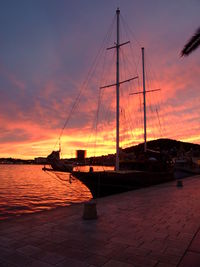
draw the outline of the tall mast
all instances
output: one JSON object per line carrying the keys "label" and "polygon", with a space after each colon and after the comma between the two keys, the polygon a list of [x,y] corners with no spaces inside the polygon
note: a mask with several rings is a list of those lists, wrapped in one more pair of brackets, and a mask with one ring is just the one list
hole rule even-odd
{"label": "tall mast", "polygon": [[116,50],[117,54],[116,52],[116,157],[115,170],[118,171],[119,169],[119,16],[120,12],[119,7],[116,11],[117,19],[117,35]]}
{"label": "tall mast", "polygon": [[144,56],[144,47],[140,48],[142,49],[142,61],[143,77],[143,97],[144,113],[144,151],[145,153],[147,149],[147,145],[146,141],[147,137],[146,128],[146,96],[145,81],[145,71]]}
{"label": "tall mast", "polygon": [[147,121],[146,118],[146,93],[158,91],[162,90],[160,89],[156,89],[146,90],[145,85],[145,69],[144,52],[144,47],[141,48],[142,52],[142,64],[143,80],[143,91],[138,92],[134,93],[130,93],[130,95],[143,94],[143,98],[144,114],[144,152],[148,151],[147,150],[147,132],[146,128],[147,130],[146,121]]}
{"label": "tall mast", "polygon": [[116,155],[115,170],[118,171],[119,169],[119,102],[120,104],[119,98],[120,98],[119,94],[119,90],[120,84],[126,83],[138,78],[138,76],[127,79],[128,80],[119,81],[119,52],[120,46],[123,46],[131,42],[129,41],[125,42],[120,44],[119,24],[119,18],[120,12],[119,7],[116,11],[117,19],[117,31],[116,42],[114,46],[107,48],[107,50],[114,49],[116,49],[116,83],[107,85],[105,86],[101,86],[100,89],[105,89],[103,88],[111,87],[115,86],[116,88]]}

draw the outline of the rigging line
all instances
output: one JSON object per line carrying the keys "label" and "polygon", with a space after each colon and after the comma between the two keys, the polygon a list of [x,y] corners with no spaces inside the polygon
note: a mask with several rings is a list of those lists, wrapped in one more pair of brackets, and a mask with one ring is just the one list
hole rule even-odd
{"label": "rigging line", "polygon": [[94,76],[95,71],[96,71],[99,59],[100,57],[101,59],[101,54],[103,53],[105,46],[106,40],[107,40],[109,36],[109,31],[107,35],[105,39],[104,37],[104,41],[102,45],[96,58],[96,63],[95,61],[93,65],[94,65],[89,74],[88,77],[87,81],[85,83],[85,88],[89,83],[90,79]]}
{"label": "rigging line", "polygon": [[[123,49],[121,52],[122,59],[124,66],[124,68],[125,78],[129,76],[127,75],[131,75],[132,71],[130,71],[130,66],[127,64],[130,62],[128,57],[126,53],[125,53]],[[135,85],[135,83],[130,83],[132,84],[127,84],[127,86],[129,90],[130,93],[130,91],[131,86],[134,87]],[[138,72],[136,77],[138,78]]]}
{"label": "rigging line", "polygon": [[[124,122],[123,126],[124,126],[123,132],[124,138],[122,135],[122,143],[126,142],[124,141],[126,134],[127,136],[129,135],[129,131],[126,131],[127,118],[125,107],[124,109],[124,115],[123,113]],[[122,52],[122,56],[124,63],[124,69],[125,77],[127,76],[127,72],[131,73],[130,72],[128,68],[129,67],[128,64],[125,63],[127,62],[126,59],[127,59],[126,54],[123,50]],[[129,84],[127,85],[130,92],[130,89],[131,85]],[[130,131],[130,126],[128,122],[128,127]],[[129,112],[129,110],[127,109],[128,111],[127,112]],[[127,106],[129,105],[124,105]]]}
{"label": "rigging line", "polygon": [[158,110],[156,107],[157,118],[158,116],[159,125],[161,133],[161,136],[163,136],[161,124],[159,115]]}
{"label": "rigging line", "polygon": [[129,61],[128,57],[127,57],[125,52],[124,51],[123,49],[121,52],[121,58],[124,65],[124,72],[125,74],[127,69],[128,71],[126,72],[131,73],[129,68],[128,65]]}
{"label": "rigging line", "polygon": [[[131,36],[129,37],[133,36],[133,38],[136,42],[137,45],[141,48],[142,46],[138,40],[137,39],[134,33],[133,33],[125,19],[124,19],[122,15],[121,14],[121,19],[124,30],[124,31],[127,35],[128,39],[132,39],[131,40],[133,39],[128,37]],[[130,44],[129,44],[132,51],[134,51],[133,46],[131,41]],[[137,70],[138,66],[138,64],[139,60],[136,65],[135,61],[134,60],[135,66]]]}
{"label": "rigging line", "polygon": [[[89,77],[92,71],[93,67],[96,63],[95,64],[95,60],[96,62],[98,55],[95,59],[93,64],[92,65],[91,69],[89,71],[86,79],[81,87],[81,89],[80,89],[78,94],[72,106],[69,114],[64,124],[62,129],[61,130],[58,140],[60,140],[62,136],[63,132],[67,125],[72,115],[78,104],[80,100],[81,95],[83,91],[86,87],[86,86],[89,81]],[[57,141],[54,147],[54,149],[57,144],[59,142]]]}
{"label": "rigging line", "polygon": [[[125,142],[126,133],[127,135],[125,124],[126,126],[126,115],[125,108],[123,106],[123,102],[125,101],[122,101],[120,107],[121,105],[121,111],[122,109],[121,116],[122,120],[121,121],[123,131],[122,129],[121,134],[121,141],[122,147]],[[125,52],[123,49],[121,52],[121,59],[122,63],[124,66],[123,70],[122,75],[124,75],[124,79],[128,76],[127,73],[129,73],[128,70],[128,66],[127,66],[125,58],[126,58],[125,53]],[[121,90],[120,93],[122,96],[122,98],[124,94],[124,90]],[[128,87],[129,89],[129,86]]]}
{"label": "rigging line", "polygon": [[[142,116],[138,114],[142,114],[142,99],[141,95],[137,98],[131,97],[129,94],[128,99],[128,106],[134,107],[136,109],[135,112],[131,112],[140,116],[134,116],[134,124],[136,125],[139,129],[142,123]],[[138,72],[137,68],[136,71],[138,75],[137,88],[133,82],[133,88],[130,93],[133,91],[139,92],[138,91],[140,90],[141,86],[141,82],[140,77],[138,73]],[[131,123],[132,135],[133,133],[133,123]],[[139,110],[137,109],[136,108],[138,104],[137,104],[139,101]],[[129,118],[131,118],[130,113],[130,111],[128,111],[129,113]],[[132,103],[133,103],[134,100],[134,103],[135,104],[130,104],[130,99]],[[134,138],[136,138],[136,136],[134,133]],[[127,57],[127,55],[124,56]],[[133,121],[133,119],[130,120]],[[140,57],[141,59],[141,54]],[[132,107],[131,109],[133,109]]]}
{"label": "rigging line", "polygon": [[132,67],[133,65],[135,69],[137,74],[138,74],[139,77],[138,70],[139,66],[140,66],[141,59],[141,55],[140,53],[137,57],[135,54],[137,54],[133,51],[135,51],[132,43],[130,42],[129,46],[130,48],[130,53],[132,54],[132,58],[136,58],[136,60],[133,60]]}
{"label": "rigging line", "polygon": [[125,108],[122,108],[121,111],[121,116],[122,114],[121,119],[121,123],[122,127],[120,128],[122,128],[121,135],[121,147],[122,147],[124,146],[127,139],[126,136],[128,136],[127,128],[126,126],[127,122],[126,117],[126,113]]}
{"label": "rigging line", "polygon": [[[101,84],[103,79],[104,79],[105,74],[107,66],[106,65],[107,63],[106,58],[107,50],[105,50],[104,57],[103,58],[102,71],[100,76],[100,80],[99,84]],[[110,40],[112,32],[111,32],[109,37],[109,41]],[[100,87],[99,85],[98,88]]]}
{"label": "rigging line", "polygon": [[[120,67],[121,65],[120,72],[120,78],[121,80],[125,80],[124,68],[123,64],[124,66],[123,57],[123,49],[120,49]],[[119,93],[121,98],[123,95],[123,87],[120,87]],[[121,100],[120,102],[120,109],[121,107]]]}
{"label": "rigging line", "polygon": [[[105,49],[107,42],[108,44],[108,39],[109,41],[113,31],[113,26],[115,22],[116,16],[116,14],[113,20],[112,24],[107,34],[106,33],[106,38],[105,36],[104,41],[101,48],[103,54],[103,51],[107,51]],[[97,63],[92,73],[93,75],[96,69]],[[105,53],[104,54],[105,56]],[[100,58],[100,55],[99,56]]]}
{"label": "rigging line", "polygon": [[110,124],[112,128],[110,132],[109,138],[111,139],[111,142],[113,142],[113,146],[115,147],[116,137],[114,129],[116,128],[114,127],[116,126],[112,127],[113,123],[115,125],[116,121],[115,123],[115,120],[111,119],[114,117],[112,116],[113,114],[112,108],[110,108],[112,104],[111,102],[109,107],[108,105],[107,112],[107,122],[108,126]]}
{"label": "rigging line", "polygon": [[57,141],[56,142],[54,148],[54,150],[58,142],[61,138],[64,130],[71,117],[72,112],[73,112],[77,102],[78,102],[81,94],[82,93],[80,89],[78,96],[76,98],[74,103],[73,104],[69,114],[62,128]]}
{"label": "rigging line", "polygon": [[[123,50],[122,48],[121,53],[124,57],[124,61],[128,67],[130,64],[131,68],[132,69],[133,69],[132,66],[132,60],[131,62],[130,57],[127,56],[127,52],[126,54],[124,48]],[[129,46],[130,48],[130,45]],[[137,70],[136,71],[137,73]]]}
{"label": "rigging line", "polygon": [[66,183],[62,183],[65,182],[63,181],[68,182],[68,180],[64,180],[59,178],[57,174],[54,172],[54,175],[51,175],[50,172],[46,171],[44,172],[52,178],[56,180],[61,183],[61,184],[66,186]]}
{"label": "rigging line", "polygon": [[96,143],[97,139],[96,141],[97,137],[97,130],[98,126],[99,114],[101,99],[101,90],[99,90],[98,99],[98,105],[96,115],[96,120],[95,131],[95,135],[94,150],[94,157],[96,153]]}
{"label": "rigging line", "polygon": [[[147,57],[146,63],[147,61],[147,67],[146,65],[147,69],[148,72],[147,73],[148,82],[154,81],[152,83],[154,82],[154,85],[158,79],[157,80],[157,76],[154,71],[152,67],[151,66],[151,62],[149,60],[148,54],[146,57]],[[161,86],[157,86],[157,83],[156,86],[151,86],[151,83],[149,87],[150,88],[154,88],[152,87],[157,88],[161,88]]]}
{"label": "rigging line", "polygon": [[128,97],[128,110],[127,108],[128,119],[130,126],[129,126],[131,131],[132,137],[134,137],[133,130],[133,126],[132,122],[133,120],[131,118],[130,111],[129,106],[130,108],[130,97]]}
{"label": "rigging line", "polygon": [[[99,117],[100,108],[101,100],[101,96],[99,91],[98,98],[98,103],[96,115],[93,122],[92,130],[95,130],[95,144],[94,152],[95,154],[96,146],[97,130],[98,123]],[[99,84],[103,83],[101,82],[104,78],[107,67],[107,63],[106,59],[107,49],[105,49],[105,54],[104,52],[103,58],[102,71],[100,76],[100,80]],[[111,27],[109,33],[107,35],[107,39],[105,43],[107,44],[110,40],[112,35],[113,29],[115,27]],[[92,134],[91,132],[89,139],[90,139]],[[89,141],[88,142],[89,144]]]}
{"label": "rigging line", "polygon": [[[106,120],[108,117],[108,113],[110,112],[109,109],[109,105],[107,108],[103,110],[105,112],[102,113],[102,117],[103,121],[107,121]],[[112,62],[114,62],[114,57],[116,57],[116,51],[114,50],[112,54]],[[101,91],[103,91],[102,94],[102,100],[103,98],[104,90]],[[108,75],[106,76],[107,78],[108,81]],[[104,82],[105,84],[107,83],[105,82]],[[104,73],[106,70],[105,68],[105,70]],[[104,118],[105,116],[105,120]]]}
{"label": "rigging line", "polygon": [[128,36],[128,31],[131,33],[139,47],[142,47],[141,43],[139,41],[136,37],[132,30],[131,29],[126,21],[122,15],[121,16],[121,20],[124,26],[125,31]]}
{"label": "rigging line", "polygon": [[[108,107],[103,110],[102,117],[103,121],[106,121],[107,116],[108,112],[110,112],[109,108],[110,108],[109,104]],[[114,61],[115,56],[116,58],[116,53],[114,50],[114,53],[112,55],[112,60]],[[104,94],[104,90],[100,90],[103,91],[102,98],[103,99]],[[111,97],[108,99],[113,99]],[[114,89],[113,92],[115,91]]]}
{"label": "rigging line", "polygon": [[[131,65],[129,66],[127,63],[126,66],[128,70],[130,74],[131,73],[130,68],[133,68],[133,66],[127,54],[123,52],[121,53],[123,53],[125,58],[125,62],[127,62]],[[136,74],[138,78],[137,80],[138,88],[141,87],[140,84],[140,76],[138,72],[138,66],[134,66]],[[132,83],[133,90],[135,87],[136,89],[135,84],[136,83]],[[132,52],[133,48],[131,51],[131,45],[130,47],[130,51],[132,55],[132,57],[134,53]],[[138,64],[139,62],[139,56],[138,58]],[[129,94],[130,92],[130,86],[129,88]],[[138,89],[134,90],[136,91],[137,90],[138,92]]]}
{"label": "rigging line", "polygon": [[134,139],[136,139],[136,135],[134,133],[133,126],[130,113],[129,110],[129,108],[127,113],[128,115],[128,123],[133,140]]}
{"label": "rigging line", "polygon": [[152,80],[158,80],[156,72],[154,70],[154,68],[153,68],[150,60],[148,54],[145,56],[146,60],[145,61],[147,62],[147,66],[149,74],[149,76],[153,77],[152,78]]}
{"label": "rigging line", "polygon": [[121,52],[122,59],[124,66],[124,73],[127,74],[128,72],[129,76],[133,71],[129,69],[131,68],[129,66],[131,65],[131,61],[129,59],[127,55],[127,50],[123,49]]}
{"label": "rigging line", "polygon": [[[109,104],[108,102],[106,102],[107,106],[108,107],[106,107],[101,111],[103,111],[102,114],[102,120],[106,126],[107,128],[108,126],[112,120],[111,119],[111,112],[113,115],[112,110],[112,101],[111,104],[109,100]],[[107,135],[102,138],[104,138],[104,142],[105,144],[105,140],[110,140],[110,136],[109,135],[110,131],[110,127],[108,131],[107,130]],[[101,102],[103,102],[103,98],[104,90],[101,90],[102,92]],[[110,96],[109,94],[109,99],[110,101],[112,98],[113,99],[111,94]],[[112,131],[111,132],[112,139],[114,139],[113,137],[114,135]],[[111,91],[112,93],[113,95],[113,91]],[[104,127],[105,129],[105,126]],[[106,139],[107,138],[109,139]]]}
{"label": "rigging line", "polygon": [[[129,110],[128,108],[128,113],[130,124],[130,126],[132,130],[133,139],[134,137],[137,141],[137,136],[135,132],[135,128],[138,127],[136,128],[140,128],[142,123],[142,118],[141,120],[142,115],[140,114],[142,114],[141,105],[141,97],[139,97],[139,101],[140,105],[139,106],[139,110],[137,107],[138,100],[136,98],[132,97],[131,99],[129,95],[128,101],[129,99],[128,104],[129,102],[128,106],[130,107],[134,106],[136,110],[134,111],[132,111],[131,115]],[[130,105],[130,99],[132,103],[134,101],[132,100],[136,100],[134,102],[134,105]],[[137,126],[135,127],[134,128],[134,125]]]}
{"label": "rigging line", "polygon": [[[147,76],[149,85],[149,88],[153,88],[153,87],[150,83],[152,79],[154,81],[158,81],[157,80],[154,70],[153,72],[153,68],[151,66],[149,59],[149,57],[147,57],[147,64],[148,62],[147,66],[149,75]],[[158,123],[159,125],[160,135],[163,135],[162,126],[161,128],[161,123],[158,112],[158,109],[160,109],[160,99],[159,97],[159,101],[157,97],[157,101],[155,102],[154,100],[155,104],[152,104],[155,106],[155,110],[157,114]],[[150,77],[151,74],[152,78]],[[151,80],[149,79],[151,78]]]}
{"label": "rigging line", "polygon": [[88,73],[86,77],[86,79],[83,83],[80,90],[79,91],[74,103],[73,104],[71,108],[70,112],[63,126],[59,135],[59,137],[54,146],[54,150],[63,133],[63,132],[67,125],[71,117],[72,113],[75,109],[80,99],[80,97],[84,88],[85,88],[89,80],[89,78],[92,72],[93,67],[96,65],[96,62],[101,52],[103,46],[107,38],[108,34],[112,28],[115,21],[116,14],[112,22],[108,32],[102,43],[102,44],[99,49],[97,55],[93,61],[91,68],[90,68]]}
{"label": "rigging line", "polygon": [[[98,106],[96,119],[96,123],[95,127],[96,125],[95,130],[95,148],[96,150],[96,146],[97,132],[99,120],[100,111],[101,99],[102,99],[103,95],[103,94],[102,90],[99,90],[99,93]],[[102,97],[100,96],[102,95]]]}
{"label": "rigging line", "polygon": [[[130,122],[128,116],[129,118],[129,116],[128,112],[125,112],[125,117],[124,115],[125,119],[126,126],[127,124],[128,126],[128,130],[126,132],[127,137],[130,137],[128,138],[133,137],[131,128],[130,127]],[[127,140],[125,144],[126,144],[131,142]]]}
{"label": "rigging line", "polygon": [[[115,17],[110,28],[106,36],[106,38],[104,38],[104,41],[102,47],[102,53],[101,51],[102,55],[104,50],[105,51],[104,56],[104,60],[105,58],[106,51],[105,47],[108,42],[109,41],[113,31],[113,28]],[[97,62],[95,67],[91,74],[91,76],[93,76],[97,68],[97,66],[98,62]],[[99,53],[99,58],[101,58],[101,56]],[[101,76],[103,75],[102,73]],[[89,84],[89,81],[88,82]]]}
{"label": "rigging line", "polygon": [[[48,174],[46,175],[48,175],[52,178],[56,180],[66,187],[66,182],[72,183],[71,182],[71,180],[75,180],[75,179],[72,175],[71,179],[69,176],[69,179],[65,180],[67,179],[63,179],[59,176],[60,175],[54,172],[54,175],[51,175],[50,172],[46,171],[44,172]],[[78,193],[81,191],[77,190],[76,191],[73,187],[73,191],[77,192]]]}

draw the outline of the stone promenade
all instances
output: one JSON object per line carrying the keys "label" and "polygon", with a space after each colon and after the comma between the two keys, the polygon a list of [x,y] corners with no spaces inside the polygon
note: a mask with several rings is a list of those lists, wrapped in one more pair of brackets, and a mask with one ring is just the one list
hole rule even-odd
{"label": "stone promenade", "polygon": [[176,187],[176,182],[169,183],[139,190],[108,197],[97,200],[97,205],[98,219],[94,220],[82,220],[83,208],[83,204],[79,204],[69,207],[59,208],[52,211],[38,213],[8,220],[0,223],[0,267],[50,267],[54,266],[61,267],[96,267],[100,266],[109,267],[172,267],[176,266],[183,267],[200,267],[200,176],[194,176],[196,177],[184,179],[182,188]]}

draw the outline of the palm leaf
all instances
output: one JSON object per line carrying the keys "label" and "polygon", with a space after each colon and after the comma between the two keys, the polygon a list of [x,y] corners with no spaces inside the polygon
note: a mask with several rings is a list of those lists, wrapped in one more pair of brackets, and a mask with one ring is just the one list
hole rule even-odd
{"label": "palm leaf", "polygon": [[199,27],[195,33],[186,44],[181,52],[181,56],[186,56],[190,54],[200,46],[200,29]]}

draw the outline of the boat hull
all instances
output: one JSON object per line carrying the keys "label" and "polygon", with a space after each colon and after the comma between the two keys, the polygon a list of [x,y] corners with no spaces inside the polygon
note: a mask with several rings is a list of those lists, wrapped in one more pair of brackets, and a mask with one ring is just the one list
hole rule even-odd
{"label": "boat hull", "polygon": [[166,182],[174,180],[173,172],[156,172],[134,171],[113,171],[91,172],[87,172],[75,171],[71,174],[83,183],[89,189],[93,196],[93,198],[103,197],[106,196],[136,189]]}
{"label": "boat hull", "polygon": [[53,170],[55,171],[66,172],[70,172],[68,173],[72,172],[73,168],[73,165],[71,164],[65,164],[61,162],[50,162],[50,164]]}
{"label": "boat hull", "polygon": [[54,171],[68,172],[72,172],[74,165],[72,162],[67,161],[67,162],[64,160],[60,159],[60,150],[58,151],[52,151],[52,152],[47,158],[48,162],[51,166]]}

